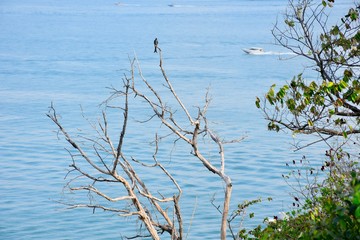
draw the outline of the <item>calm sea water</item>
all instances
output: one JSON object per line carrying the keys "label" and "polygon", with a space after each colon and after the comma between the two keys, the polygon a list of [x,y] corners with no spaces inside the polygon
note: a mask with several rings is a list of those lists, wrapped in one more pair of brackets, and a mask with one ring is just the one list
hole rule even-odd
{"label": "calm sea water", "polygon": [[[134,218],[123,219],[111,214],[98,212],[93,214],[91,210],[68,210],[56,201],[64,199],[80,199],[62,192],[70,159],[65,149],[67,143],[57,139],[56,128],[45,115],[52,101],[67,127],[72,130],[87,126],[80,113],[80,104],[88,118],[96,120],[99,115],[98,104],[108,96],[108,86],[121,86],[121,77],[129,68],[128,56],[132,57],[136,53],[142,66],[143,73],[151,81],[159,81],[158,56],[153,53],[153,38],[158,37],[164,55],[165,67],[179,94],[190,108],[201,105],[208,86],[213,99],[208,116],[214,129],[223,137],[230,139],[248,136],[242,143],[226,146],[227,171],[234,181],[233,208],[243,200],[271,196],[275,200],[270,204],[263,204],[254,208],[258,220],[289,208],[291,200],[287,194],[288,189],[281,177],[281,173],[286,173],[285,162],[299,157],[304,153],[292,153],[291,148],[292,137],[282,134],[275,134],[266,130],[266,123],[261,114],[254,106],[254,98],[263,94],[272,83],[283,83],[302,70],[306,63],[301,59],[280,60],[278,55],[252,56],[242,53],[242,47],[259,46],[271,51],[285,51],[274,44],[270,31],[277,18],[284,11],[286,4],[283,0],[264,1],[258,0],[230,1],[174,1],[175,7],[169,7],[170,1],[125,1],[123,6],[112,0],[80,0],[76,1],[34,0],[1,0],[0,5],[0,228],[0,239],[117,239],[135,234]],[[215,203],[220,204],[223,193],[223,187],[218,178],[203,169],[201,165],[189,155],[189,149],[180,144],[174,148],[171,139],[163,141],[161,156],[163,162],[177,177],[184,191],[182,206],[186,227],[192,221],[188,239],[218,239],[220,216],[209,201],[215,196]],[[127,141],[127,153],[141,159],[151,159],[152,149],[143,143],[150,140],[159,126],[155,124],[153,128],[130,125]],[[142,174],[154,187],[169,188],[157,175],[147,171]],[[141,106],[132,111],[133,119],[144,119],[148,116]],[[349,3],[342,3],[334,12],[339,14]]]}

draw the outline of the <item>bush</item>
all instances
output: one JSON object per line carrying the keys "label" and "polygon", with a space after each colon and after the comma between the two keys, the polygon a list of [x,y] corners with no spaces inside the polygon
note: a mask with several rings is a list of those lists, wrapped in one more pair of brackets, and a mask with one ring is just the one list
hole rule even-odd
{"label": "bush", "polygon": [[360,239],[360,176],[357,163],[351,165],[350,172],[345,172],[339,171],[336,169],[348,169],[339,163],[332,166],[328,176],[322,184],[318,184],[319,189],[318,196],[306,199],[304,204],[296,210],[287,213],[287,217],[281,220],[276,219],[269,221],[265,229],[260,225],[252,230],[245,232],[243,229],[239,235],[242,239],[350,239],[348,240]]}

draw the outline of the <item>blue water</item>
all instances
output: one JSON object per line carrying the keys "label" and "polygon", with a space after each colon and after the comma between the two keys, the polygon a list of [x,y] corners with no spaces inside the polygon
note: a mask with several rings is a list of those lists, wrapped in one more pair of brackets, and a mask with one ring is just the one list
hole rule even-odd
{"label": "blue water", "polygon": [[[210,87],[212,101],[208,115],[214,130],[226,139],[230,139],[247,136],[241,143],[225,146],[227,171],[234,183],[232,202],[233,210],[242,200],[272,196],[275,200],[270,204],[263,204],[254,208],[258,220],[287,209],[291,200],[287,194],[288,189],[281,177],[281,173],[286,173],[285,162],[299,157],[302,153],[292,153],[291,148],[291,136],[266,131],[266,122],[254,105],[255,97],[263,94],[272,83],[284,83],[302,70],[307,63],[301,59],[280,60],[277,55],[253,56],[244,54],[241,49],[252,46],[259,46],[272,51],[286,51],[275,44],[270,31],[277,18],[284,10],[286,5],[283,0],[263,1],[177,1],[175,7],[169,7],[167,1],[126,1],[124,5],[118,5],[112,0],[80,0],[76,1],[34,0],[1,0],[0,6],[0,235],[1,239],[115,239],[136,234],[136,220],[129,218],[124,219],[115,215],[84,209],[70,210],[56,201],[73,199],[87,203],[86,195],[79,198],[68,194],[62,187],[68,182],[64,178],[71,160],[65,149],[67,143],[62,139],[58,140],[55,125],[45,116],[52,101],[66,127],[73,131],[79,128],[88,129],[80,113],[80,104],[88,118],[96,120],[100,113],[99,103],[107,98],[110,86],[121,86],[121,79],[129,68],[128,56],[137,55],[146,78],[155,83],[162,78],[158,69],[158,56],[153,53],[153,39],[157,37],[164,56],[164,64],[168,74],[179,94],[193,113],[203,102],[206,88]],[[192,222],[188,239],[218,239],[220,216],[210,202],[215,193],[216,203],[220,204],[223,193],[223,187],[219,179],[203,169],[202,165],[189,155],[189,148],[180,144],[173,148],[172,139],[162,142],[161,161],[174,173],[183,189],[182,208],[186,227]],[[158,129],[159,125],[150,128],[131,124],[127,141],[127,153],[141,159],[151,159],[152,150],[147,143]],[[154,187],[160,187],[165,191],[169,191],[169,186],[155,174],[144,171],[144,177]],[[144,120],[148,115],[141,105],[132,112],[133,119]],[[342,3],[337,11],[346,9],[346,3]],[[214,155],[214,148],[208,150],[210,156]]]}

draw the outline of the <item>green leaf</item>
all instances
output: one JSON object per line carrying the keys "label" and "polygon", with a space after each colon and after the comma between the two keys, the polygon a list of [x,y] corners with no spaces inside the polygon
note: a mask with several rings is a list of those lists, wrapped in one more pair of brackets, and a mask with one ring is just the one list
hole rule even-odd
{"label": "green leaf", "polygon": [[287,106],[290,111],[293,111],[295,109],[296,105],[295,101],[293,100],[295,99],[291,99],[291,98],[287,100],[286,103]]}
{"label": "green leaf", "polygon": [[360,206],[358,206],[355,211],[355,217],[358,219],[360,219]]}
{"label": "green leaf", "polygon": [[280,127],[276,124],[273,122],[269,122],[268,126],[268,130],[275,130],[277,133],[280,129]]}
{"label": "green leaf", "polygon": [[281,88],[276,95],[278,99],[282,99],[285,95],[286,94],[286,90],[283,88]]}
{"label": "green leaf", "polygon": [[257,108],[260,108],[260,100],[257,96],[256,99],[255,103]]}
{"label": "green leaf", "polygon": [[346,137],[348,136],[346,131],[343,131],[343,134],[344,138],[348,138]]}
{"label": "green leaf", "polygon": [[286,24],[290,27],[294,27],[295,25],[294,21],[292,20],[287,20],[286,18],[285,23]]}
{"label": "green leaf", "polygon": [[345,82],[347,81],[341,80],[338,86],[339,87],[339,91],[341,91],[347,87],[349,85]]}
{"label": "green leaf", "polygon": [[344,219],[340,219],[339,222],[339,224],[342,230],[345,230],[346,228],[346,223]]}
{"label": "green leaf", "polygon": [[355,192],[353,198],[353,204],[356,205],[360,206],[360,191],[359,190]]}
{"label": "green leaf", "polygon": [[350,9],[349,15],[350,13],[350,18],[352,21],[356,21],[358,18],[358,14],[356,10],[352,9]]}
{"label": "green leaf", "polygon": [[337,99],[334,104],[336,106],[342,106],[343,104],[343,103],[342,99]]}
{"label": "green leaf", "polygon": [[310,112],[316,116],[318,115],[318,112],[315,106],[313,106],[310,108]]}
{"label": "green leaf", "polygon": [[335,25],[330,32],[332,35],[338,35],[340,31],[338,26],[336,25]]}
{"label": "green leaf", "polygon": [[344,76],[346,76],[350,78],[353,76],[352,71],[347,69],[345,70],[344,71]]}
{"label": "green leaf", "polygon": [[356,39],[356,41],[360,42],[360,31],[359,31],[355,34],[354,39]]}
{"label": "green leaf", "polygon": [[308,121],[308,125],[311,126],[313,126],[313,122],[309,119]]}
{"label": "green leaf", "polygon": [[317,87],[316,81],[315,83],[314,81],[310,83],[309,88],[314,91],[315,90],[316,90],[318,86]]}
{"label": "green leaf", "polygon": [[274,83],[270,88],[268,92],[268,95],[272,97],[274,97],[275,93],[274,95],[274,89],[276,85]]}
{"label": "green leaf", "polygon": [[267,100],[268,100],[271,105],[275,105],[273,104],[277,101],[276,100],[274,97],[275,93],[274,89],[276,85],[274,83],[270,88],[267,94],[266,95]]}

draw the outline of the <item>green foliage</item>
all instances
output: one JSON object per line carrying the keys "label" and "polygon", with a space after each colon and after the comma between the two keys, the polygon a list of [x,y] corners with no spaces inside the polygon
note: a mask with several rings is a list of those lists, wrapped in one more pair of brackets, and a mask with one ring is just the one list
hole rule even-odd
{"label": "green foliage", "polygon": [[307,202],[302,209],[296,212],[289,213],[290,218],[270,224],[260,232],[258,232],[257,238],[261,239],[265,236],[272,239],[356,239],[360,239],[360,219],[359,215],[360,209],[359,197],[360,193],[360,176],[354,171],[349,182],[345,181],[341,181],[341,179],[333,178],[328,179],[329,183],[321,189],[321,195],[312,201]]}
{"label": "green foliage", "polygon": [[285,23],[286,24],[290,27],[294,27],[295,25],[294,21],[290,20],[287,20],[286,18]]}
{"label": "green foliage", "polygon": [[[256,198],[258,199],[250,200],[251,201],[245,200],[243,203],[239,204],[237,210],[236,210],[233,212],[228,220],[229,224],[237,217],[240,216],[242,217],[242,221],[244,221],[245,217],[251,218],[250,219],[255,217],[255,213],[253,212],[247,213],[247,210],[253,205],[261,203],[263,200],[260,198]],[[238,239],[239,236],[240,239],[248,239],[250,235],[248,231],[244,228],[238,232],[238,237],[235,236],[234,237],[233,235],[234,239]],[[266,200],[270,202],[270,201],[274,200],[270,197],[269,196]],[[257,231],[260,232],[261,230],[261,226],[257,227]]]}
{"label": "green foliage", "polygon": [[[287,213],[287,217],[280,220],[275,218],[272,222],[265,218],[266,226],[259,225],[253,229],[249,230],[242,229],[239,235],[241,239],[350,239],[355,240],[360,238],[360,174],[356,169],[359,167],[355,164],[350,172],[346,172],[335,174],[331,172],[323,184],[318,184],[319,194],[315,197],[306,199],[304,204],[296,210]],[[339,169],[344,169],[344,166],[336,165]],[[295,202],[300,202],[299,198],[294,197]],[[336,170],[335,164],[331,167]]]}
{"label": "green foliage", "polygon": [[[351,7],[339,24],[332,26],[327,32],[325,24],[319,27],[324,30],[318,36],[318,41],[310,37],[308,30],[315,26],[305,24],[312,23],[326,24],[318,20],[327,15],[324,10],[335,1],[322,1],[323,8],[318,8],[312,13],[313,17],[305,20],[302,16],[309,16],[302,13],[312,1],[304,0],[298,5],[292,5],[293,15],[288,14],[285,23],[288,29],[280,32],[280,37],[277,38],[280,44],[313,61],[321,78],[317,80],[307,81],[302,74],[297,75],[287,84],[280,86],[272,84],[262,101],[258,96],[255,103],[257,107],[263,110],[269,121],[268,129],[278,131],[283,127],[290,129],[295,133],[312,133],[321,131],[322,134],[344,136],[360,131],[355,129],[360,120],[360,84],[358,72],[360,65],[360,6]],[[295,45],[304,44],[301,47],[289,47],[289,40],[297,40]],[[266,107],[267,102],[272,108]],[[272,109],[273,113],[267,113]],[[304,53],[309,51],[309,55]]]}
{"label": "green foliage", "polygon": [[[270,105],[275,106],[275,111],[281,112],[280,111],[285,108],[292,114],[297,117],[302,116],[307,116],[306,120],[308,123],[318,119],[324,114],[324,109],[327,108],[326,114],[334,115],[338,113],[337,107],[343,107],[345,102],[350,102],[356,104],[360,104],[360,85],[359,81],[354,79],[350,81],[352,77],[352,72],[347,68],[344,72],[344,77],[337,82],[329,81],[324,81],[320,84],[314,81],[308,83],[303,79],[301,74],[291,80],[289,85],[284,85],[277,90],[275,89],[276,85],[272,85],[265,96]],[[256,101],[256,105],[259,109],[261,105],[260,98],[257,97]],[[335,125],[339,125],[339,120],[337,117],[334,121]],[[342,124],[346,124],[346,119],[342,118]],[[331,94],[333,100],[328,99]],[[270,128],[276,130],[278,129]]]}
{"label": "green foliage", "polygon": [[325,8],[327,6],[332,7],[332,4],[336,1],[334,0],[323,0],[322,3],[322,4]]}

